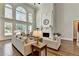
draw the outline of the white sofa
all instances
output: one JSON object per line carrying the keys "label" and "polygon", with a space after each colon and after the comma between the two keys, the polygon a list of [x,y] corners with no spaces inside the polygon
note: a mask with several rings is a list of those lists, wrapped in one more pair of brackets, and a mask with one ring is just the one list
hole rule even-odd
{"label": "white sofa", "polygon": [[14,37],[12,40],[12,43],[21,54],[25,56],[31,54],[32,50],[31,49],[31,45],[32,43],[36,43],[36,41],[32,40],[28,40],[27,43],[26,42],[25,44],[23,39],[19,39]]}
{"label": "white sofa", "polygon": [[58,50],[61,44],[61,38],[59,36],[56,40],[48,38],[43,38],[43,43],[46,43],[48,47],[53,49]]}

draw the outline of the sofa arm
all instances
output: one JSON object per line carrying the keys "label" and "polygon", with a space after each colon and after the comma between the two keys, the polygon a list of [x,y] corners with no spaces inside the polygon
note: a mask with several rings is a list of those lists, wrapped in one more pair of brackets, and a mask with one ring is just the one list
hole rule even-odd
{"label": "sofa arm", "polygon": [[31,44],[36,43],[36,41],[31,41],[26,44],[24,44],[24,55],[28,55],[32,53],[31,46]]}

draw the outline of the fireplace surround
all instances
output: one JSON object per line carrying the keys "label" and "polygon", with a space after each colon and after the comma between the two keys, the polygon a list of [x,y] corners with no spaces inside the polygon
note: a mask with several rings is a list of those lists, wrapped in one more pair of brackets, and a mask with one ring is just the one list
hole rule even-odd
{"label": "fireplace surround", "polygon": [[49,37],[50,34],[48,33],[43,33],[43,37]]}

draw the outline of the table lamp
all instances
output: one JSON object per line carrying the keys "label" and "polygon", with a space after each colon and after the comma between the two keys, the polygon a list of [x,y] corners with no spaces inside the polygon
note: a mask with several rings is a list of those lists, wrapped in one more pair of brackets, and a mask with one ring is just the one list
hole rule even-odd
{"label": "table lamp", "polygon": [[35,28],[37,29],[33,31],[33,35],[35,38],[37,42],[37,46],[39,43],[39,39],[41,38],[41,34],[42,35],[40,30],[38,29],[40,28]]}

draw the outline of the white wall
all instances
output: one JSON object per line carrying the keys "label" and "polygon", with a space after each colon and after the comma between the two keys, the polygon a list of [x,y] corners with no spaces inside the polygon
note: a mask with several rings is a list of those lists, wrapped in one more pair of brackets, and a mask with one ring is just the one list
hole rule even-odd
{"label": "white wall", "polygon": [[38,5],[37,4],[36,13],[36,27],[40,29],[41,29],[41,19],[42,15],[41,17],[42,13],[41,15],[42,11],[42,4]]}
{"label": "white wall", "polygon": [[[54,28],[55,32],[58,32],[62,34],[62,38],[66,40],[73,40],[73,21],[79,19],[79,4],[75,3],[76,4],[72,3],[64,3],[66,4],[62,3],[64,4],[60,3],[55,3],[54,6],[54,15],[55,13],[54,17],[54,21],[53,19],[54,24]],[[40,7],[43,5],[41,5],[38,10],[37,13],[37,19],[36,17],[37,23],[37,27],[40,28],[41,28],[41,22],[42,15],[43,13],[44,14],[42,11],[42,9],[44,8]],[[46,12],[48,13],[51,11]],[[52,6],[51,10],[53,8]],[[42,13],[41,15],[41,11]],[[48,8],[47,7],[47,9],[48,9]]]}
{"label": "white wall", "polygon": [[67,40],[73,40],[73,21],[79,19],[79,4],[78,4],[71,3],[73,4],[68,3],[70,4],[66,3],[64,4],[55,4],[55,12],[56,26],[56,32],[57,32],[61,33],[63,38]]}
{"label": "white wall", "polygon": [[0,4],[0,40],[3,40],[3,23],[2,20],[3,22],[2,18],[3,8],[2,9],[3,5],[4,4]]}
{"label": "white wall", "polygon": [[[54,27],[53,23],[54,25],[53,21],[54,23],[54,18],[53,13],[54,15],[54,11],[53,7],[54,9],[54,4],[50,3],[43,3],[38,6],[36,17],[37,15],[36,20],[38,29],[39,27],[42,31],[42,33],[49,33],[49,37],[46,39],[51,38],[52,40],[54,31]],[[49,20],[49,24],[45,25],[44,22],[45,19],[48,19]]]}
{"label": "white wall", "polygon": [[[41,26],[42,24],[42,20],[45,19],[49,19],[49,21],[51,21],[52,19],[52,25],[53,27],[53,12],[52,14],[53,10],[53,4],[51,3],[41,3],[38,7],[36,15],[36,19],[37,27],[39,28],[43,27]],[[51,22],[50,22],[50,23],[51,23]]]}

